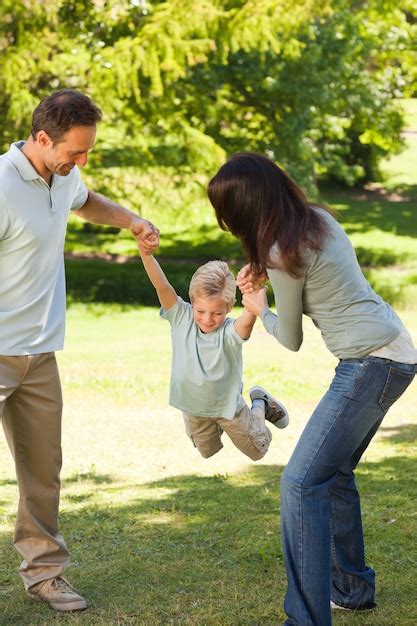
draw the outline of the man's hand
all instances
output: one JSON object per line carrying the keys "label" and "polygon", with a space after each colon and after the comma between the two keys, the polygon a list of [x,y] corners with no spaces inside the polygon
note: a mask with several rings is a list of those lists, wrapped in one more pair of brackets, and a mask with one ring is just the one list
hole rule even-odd
{"label": "man's hand", "polygon": [[256,291],[247,292],[243,294],[242,301],[243,306],[251,313],[255,315],[260,316],[263,309],[268,307],[268,302],[266,294],[266,288],[261,288]]}
{"label": "man's hand", "polygon": [[147,242],[146,244],[144,240],[138,240],[140,239],[136,238],[136,242],[139,252],[139,253],[142,258],[146,256],[153,256],[156,251],[157,247],[152,246],[148,243]]}
{"label": "man's hand", "polygon": [[242,293],[243,294],[252,293],[262,288],[263,284],[268,278],[265,272],[259,275],[255,274],[252,272],[250,264],[246,264],[238,273],[236,279],[236,283]]}
{"label": "man's hand", "polygon": [[141,253],[146,254],[151,254],[159,247],[159,229],[154,226],[150,221],[137,217],[136,217],[131,220],[130,227],[132,233],[135,238]]}

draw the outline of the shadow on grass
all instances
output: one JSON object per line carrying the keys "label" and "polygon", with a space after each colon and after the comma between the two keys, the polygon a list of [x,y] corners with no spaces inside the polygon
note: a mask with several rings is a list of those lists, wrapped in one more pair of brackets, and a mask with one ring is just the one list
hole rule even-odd
{"label": "shadow on grass", "polygon": [[[279,499],[278,486],[283,467],[254,465],[242,474],[206,476],[176,476],[141,485],[122,483],[108,475],[81,474],[64,482],[61,527],[72,552],[71,580],[86,594],[91,604],[90,610],[82,616],[60,617],[59,621],[83,624],[114,624],[220,626],[278,626],[284,619],[282,607],[285,590],[285,574],[279,537]],[[414,593],[417,577],[412,549],[415,539],[417,521],[411,496],[416,491],[417,459],[398,455],[373,463],[360,464],[357,474],[361,493],[369,563],[378,570],[379,610],[361,622],[350,616],[349,623],[373,626],[409,625],[415,622],[410,608],[400,617],[401,601],[406,607]],[[2,591],[0,595],[0,615],[8,615],[6,624],[52,624],[51,613],[46,607],[23,600],[18,580],[14,574],[10,532],[0,535],[0,548],[2,555]],[[417,427],[412,424],[383,430],[391,444],[404,444],[414,441]],[[72,498],[77,481],[87,498]],[[347,624],[343,615],[336,622]]]}
{"label": "shadow on grass", "polygon": [[[243,258],[240,243],[230,235],[221,230],[218,226],[209,224],[192,224],[188,232],[182,228],[168,230],[164,229],[161,235],[161,244],[158,252],[161,256],[174,258],[180,261],[188,260],[192,262],[200,263],[217,258],[226,260]],[[120,239],[127,240],[126,245],[130,251],[126,256],[125,261],[138,261],[138,255],[133,241],[128,233],[124,232],[120,234],[114,232],[115,228],[99,225],[91,225],[87,223],[70,222],[67,230],[65,252],[82,254],[82,251],[90,249],[90,254],[105,253]]]}
{"label": "shadow on grass", "polygon": [[83,481],[88,482],[92,482],[97,485],[104,484],[109,484],[113,482],[113,477],[109,474],[97,474],[92,470],[90,471],[77,473],[70,477],[65,479],[65,485],[70,484],[78,484]]}
{"label": "shadow on grass", "polygon": [[417,425],[413,424],[403,424],[405,425],[391,427],[385,426],[380,427],[379,432],[384,435],[386,439],[395,444],[408,444],[417,445]]}

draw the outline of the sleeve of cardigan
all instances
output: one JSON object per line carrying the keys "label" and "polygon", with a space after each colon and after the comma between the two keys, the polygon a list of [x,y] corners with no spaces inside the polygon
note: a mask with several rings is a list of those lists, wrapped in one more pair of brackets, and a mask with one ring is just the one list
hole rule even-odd
{"label": "sleeve of cardigan", "polygon": [[293,278],[286,272],[276,269],[268,269],[268,274],[274,294],[277,311],[277,316],[269,308],[265,308],[261,313],[260,317],[267,332],[274,336],[283,346],[292,351],[298,351],[303,341],[302,319],[303,311],[303,291],[305,279],[304,275],[299,278]]}

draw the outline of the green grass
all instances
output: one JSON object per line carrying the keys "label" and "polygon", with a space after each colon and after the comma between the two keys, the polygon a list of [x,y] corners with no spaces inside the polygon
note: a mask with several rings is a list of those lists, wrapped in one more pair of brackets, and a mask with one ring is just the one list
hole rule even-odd
{"label": "green grass", "polygon": [[383,177],[383,184],[387,189],[392,190],[401,191],[406,194],[412,194],[415,198],[417,190],[417,98],[412,99],[400,99],[400,104],[404,111],[405,124],[404,149],[400,154],[391,156],[384,161],[381,168]]}
{"label": "green grass", "polygon": [[[89,304],[73,306],[69,311],[66,350],[59,355],[65,402],[63,437],[64,463],[60,526],[73,555],[68,577],[89,599],[91,610],[81,615],[61,616],[25,597],[16,572],[19,560],[11,545],[16,503],[16,488],[12,461],[3,439],[0,443],[0,624],[30,626],[55,624],[169,626],[278,626],[285,619],[282,608],[285,575],[279,538],[279,478],[309,414],[331,379],[336,360],[325,350],[317,330],[307,322],[304,343],[299,353],[290,353],[273,341],[258,322],[252,339],[245,346],[244,389],[259,382],[285,401],[292,416],[289,429],[274,432],[271,449],[261,462],[251,463],[225,439],[225,448],[211,459],[202,459],[185,436],[179,412],[167,405],[170,358],[169,324],[158,319],[158,309]],[[415,512],[417,412],[412,389],[394,406],[358,469],[358,480],[362,496],[368,561],[378,572],[378,610],[366,615],[336,615],[334,625],[387,626],[413,626],[417,621],[416,606],[411,602],[417,582],[415,544],[417,517]],[[407,308],[400,313],[413,335],[417,338],[416,308]]]}
{"label": "green grass", "polygon": [[[156,211],[150,207],[143,214],[158,226],[161,232],[161,244],[159,253],[165,257],[180,259],[231,257],[242,257],[240,243],[228,233],[221,231],[214,217],[214,213],[207,200],[203,196],[198,198],[191,197],[186,201],[190,204],[197,203],[197,210],[190,207],[178,211],[168,207],[164,209]],[[137,248],[129,232],[125,230],[115,233],[115,229],[103,226],[91,226],[72,215],[69,222],[65,249],[67,253],[75,254],[102,253],[112,255],[137,256]]]}
{"label": "green grass", "polygon": [[[381,199],[361,199],[361,193],[354,197],[348,192],[326,190],[323,200],[337,210],[342,224],[355,246],[359,261],[371,283],[381,296],[391,303],[403,306],[417,301],[417,213],[414,202],[397,202]],[[66,260],[68,291],[70,301],[156,304],[155,294],[146,277],[135,250],[135,245],[129,233],[122,231],[118,236],[111,232],[87,231],[85,238],[73,230],[75,224],[71,224],[69,240],[73,250],[90,253],[95,249],[108,252],[122,251],[129,256],[132,251],[134,263],[115,263],[103,260],[82,260],[74,258]],[[174,216],[162,215],[159,225],[162,233],[160,252],[162,265],[168,276],[183,297],[187,295],[189,279],[198,265],[211,258],[221,258],[229,261],[235,270],[243,263],[239,243],[214,225],[194,225],[188,229],[184,226],[175,227]],[[82,223],[78,220],[77,228],[81,229]]]}
{"label": "green grass", "polygon": [[404,98],[399,101],[404,111],[405,115],[405,128],[407,129],[417,131],[417,98]]}
{"label": "green grass", "polygon": [[359,262],[376,291],[386,300],[398,306],[402,306],[407,303],[417,302],[417,213],[414,202],[366,198],[367,193],[358,191],[353,198],[350,193],[340,191],[336,192],[328,190],[325,197],[326,202],[338,212],[340,221],[350,238],[355,248]]}
{"label": "green grass", "polygon": [[417,155],[417,135],[408,134],[404,139],[405,144],[402,152],[387,159],[382,164],[381,169],[383,177],[383,184],[387,189],[404,193],[405,195],[411,191],[415,198],[417,185],[416,181]]}
{"label": "green grass", "polygon": [[[325,188],[322,193],[322,201],[337,210],[340,220],[356,249],[359,261],[376,290],[391,303],[401,306],[417,301],[417,213],[414,201],[388,197],[372,192],[360,191],[352,192]],[[98,252],[122,256],[119,263],[102,260],[81,260],[76,258],[66,259],[67,271],[68,293],[71,302],[84,301],[156,304],[155,296],[141,267],[134,242],[128,231],[115,232],[115,229],[91,226],[74,217],[70,221],[67,242],[67,252],[90,255]],[[200,199],[199,211],[184,210],[184,222],[176,210],[161,211],[159,215],[147,214],[161,228],[161,245],[159,250],[164,268],[182,295],[186,294],[189,280],[198,265],[209,259],[220,258],[228,261],[236,268],[243,263],[242,254],[239,242],[219,229],[207,200]],[[124,262],[129,259],[135,260],[134,264]]]}
{"label": "green grass", "polygon": [[[321,201],[327,203],[339,212],[341,222],[349,234],[370,233],[365,246],[370,249],[381,247],[392,250],[395,256],[388,260],[403,260],[403,246],[408,257],[417,256],[417,248],[413,241],[417,235],[417,217],[414,200],[405,201],[380,198],[376,199],[367,198],[366,193],[329,189],[325,189],[322,193]],[[215,219],[214,212],[204,195],[198,198],[188,198],[188,203],[198,202],[197,208],[188,207],[183,210],[168,208],[156,211],[149,209],[145,215],[157,224],[161,231],[161,245],[159,251],[162,256],[186,259],[216,257],[241,258],[242,254],[239,242],[228,233],[221,231]],[[137,256],[137,250],[129,232],[124,230],[115,233],[115,229],[87,224],[73,216],[69,223],[66,245],[66,251],[70,253],[91,253],[100,252],[116,255]],[[385,236],[381,242],[380,234]]]}

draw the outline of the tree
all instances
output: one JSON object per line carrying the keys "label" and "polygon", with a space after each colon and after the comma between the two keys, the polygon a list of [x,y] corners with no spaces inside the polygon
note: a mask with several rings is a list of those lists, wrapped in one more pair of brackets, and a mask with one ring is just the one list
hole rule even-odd
{"label": "tree", "polygon": [[149,163],[174,166],[180,170],[196,169],[211,173],[227,154],[241,149],[261,151],[280,161],[300,182],[313,190],[317,176],[335,177],[349,184],[376,176],[381,156],[401,149],[400,133],[402,120],[393,98],[412,91],[415,74],[407,81],[407,73],[413,65],[412,39],[415,34],[416,10],[411,0],[365,0],[352,3],[345,0],[172,0],[148,2],[142,0],[28,0],[4,0],[0,7],[0,129],[2,146],[28,131],[30,113],[37,101],[52,90],[70,86],[88,92],[104,108],[108,129],[106,136],[116,146],[127,137]]}

